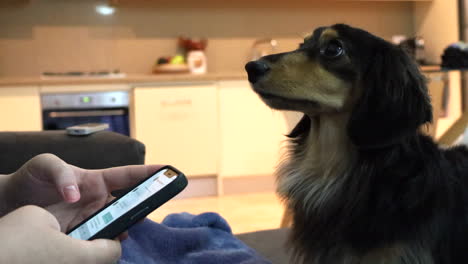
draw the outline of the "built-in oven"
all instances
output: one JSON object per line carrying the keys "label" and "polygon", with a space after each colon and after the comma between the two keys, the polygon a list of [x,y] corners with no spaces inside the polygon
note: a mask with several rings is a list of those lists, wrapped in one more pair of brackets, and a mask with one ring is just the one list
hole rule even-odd
{"label": "built-in oven", "polygon": [[70,126],[88,123],[107,123],[109,126],[109,130],[123,134],[128,136],[130,134],[129,127],[129,95],[127,91],[111,91],[107,92],[72,93],[50,94],[45,94],[41,95],[43,126],[43,130],[60,130],[65,129]]}

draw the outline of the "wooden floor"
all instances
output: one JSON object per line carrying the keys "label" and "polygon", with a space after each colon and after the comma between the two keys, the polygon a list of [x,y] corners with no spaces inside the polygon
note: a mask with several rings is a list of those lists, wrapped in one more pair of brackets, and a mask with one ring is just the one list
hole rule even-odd
{"label": "wooden floor", "polygon": [[279,227],[283,211],[283,207],[277,196],[273,193],[254,193],[250,194],[245,194],[216,197],[191,198],[187,199],[171,200],[148,216],[152,220],[159,222],[167,215],[173,213],[188,212],[194,214],[199,214],[205,212],[217,212],[227,220],[235,234],[277,228]]}

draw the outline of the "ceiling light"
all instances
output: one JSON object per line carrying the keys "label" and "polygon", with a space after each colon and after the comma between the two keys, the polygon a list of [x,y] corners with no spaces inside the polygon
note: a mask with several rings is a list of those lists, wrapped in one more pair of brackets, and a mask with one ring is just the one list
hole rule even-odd
{"label": "ceiling light", "polygon": [[96,12],[102,15],[107,16],[111,15],[115,12],[115,8],[107,5],[99,5],[97,6],[96,7]]}

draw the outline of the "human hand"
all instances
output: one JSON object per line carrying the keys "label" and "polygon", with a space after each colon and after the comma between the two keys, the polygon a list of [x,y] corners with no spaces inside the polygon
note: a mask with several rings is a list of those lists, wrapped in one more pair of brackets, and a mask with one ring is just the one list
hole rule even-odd
{"label": "human hand", "polygon": [[27,263],[47,264],[52,263],[77,264],[85,263],[90,264],[106,264],[115,263],[119,260],[121,253],[120,243],[114,240],[98,239],[91,241],[85,241],[72,238],[60,232],[60,226],[56,218],[46,210],[36,206],[25,206],[13,211],[0,219],[0,236],[3,242],[0,248],[0,263],[18,264]]}
{"label": "human hand", "polygon": [[3,214],[24,205],[36,205],[45,208],[56,217],[60,225],[60,229],[64,232],[82,221],[113,199],[109,192],[127,188],[137,183],[162,166],[156,165],[140,165],[128,166],[99,170],[87,170],[68,164],[54,155],[50,154],[42,154],[35,157],[26,163],[16,172],[8,176],[1,198],[5,201],[7,208]]}

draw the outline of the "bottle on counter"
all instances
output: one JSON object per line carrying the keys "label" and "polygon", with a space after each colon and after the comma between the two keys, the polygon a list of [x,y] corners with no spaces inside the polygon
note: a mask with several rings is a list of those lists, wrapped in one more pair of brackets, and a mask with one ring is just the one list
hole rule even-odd
{"label": "bottle on counter", "polygon": [[202,74],[206,73],[207,69],[207,59],[205,54],[203,50],[193,50],[188,52],[187,57],[187,63],[191,73],[196,74]]}
{"label": "bottle on counter", "polygon": [[186,51],[186,58],[187,64],[189,69],[192,74],[203,74],[207,72],[207,58],[205,52],[207,45],[208,40],[206,38],[200,39],[194,39],[179,37],[179,48],[180,48]]}

